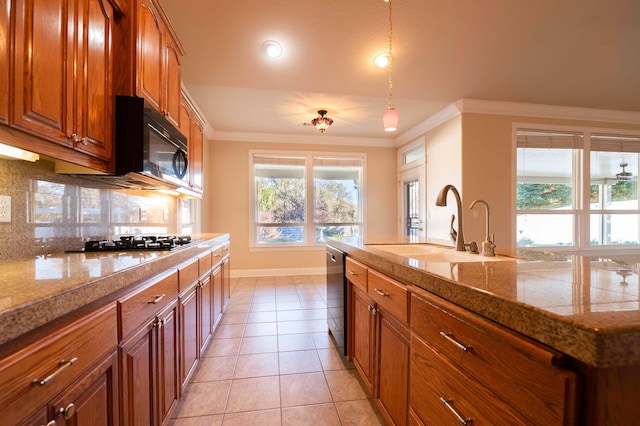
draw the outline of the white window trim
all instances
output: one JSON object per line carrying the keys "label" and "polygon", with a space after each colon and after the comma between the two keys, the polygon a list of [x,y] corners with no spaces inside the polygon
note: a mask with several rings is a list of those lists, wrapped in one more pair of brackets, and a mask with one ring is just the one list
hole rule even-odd
{"label": "white window trim", "polygon": [[[362,160],[362,173],[360,185],[361,186],[359,204],[361,221],[360,230],[360,238],[364,240],[366,236],[366,207],[365,209],[367,181],[367,154],[358,152],[326,151],[267,150],[257,149],[250,149],[248,154],[249,174],[249,252],[267,251],[271,252],[278,251],[320,250],[325,248],[326,243],[314,243],[316,239],[312,238],[314,225],[313,218],[313,208],[309,208],[309,202],[313,203],[314,192],[313,185],[313,179],[308,178],[313,169],[313,158],[320,156],[330,156],[340,158],[356,158]],[[303,243],[276,244],[264,245],[257,244],[255,220],[255,170],[252,157],[256,154],[287,156],[287,155],[305,157],[305,170],[304,175],[306,186],[307,206],[305,214],[306,221],[303,225],[305,229]]]}
{"label": "white window trim", "polygon": [[[574,210],[565,212],[575,212],[574,229],[574,245],[569,247],[563,246],[551,246],[527,247],[527,250],[535,250],[573,253],[572,252],[607,254],[619,253],[627,251],[636,251],[640,249],[640,245],[590,245],[590,231],[589,226],[585,225],[590,223],[590,172],[591,168],[590,155],[574,153],[579,158],[575,167],[579,167],[579,177],[574,176],[573,184],[582,191],[574,191]],[[582,126],[557,125],[540,123],[512,122],[512,162],[511,215],[513,235],[513,246],[517,247],[517,215],[528,212],[517,209],[517,130],[522,129],[577,132],[581,132],[584,137],[583,152],[591,153],[591,133],[625,134],[632,136],[640,136],[640,130],[629,129]],[[577,182],[576,178],[582,178],[581,182]],[[623,213],[632,214],[628,210]]]}

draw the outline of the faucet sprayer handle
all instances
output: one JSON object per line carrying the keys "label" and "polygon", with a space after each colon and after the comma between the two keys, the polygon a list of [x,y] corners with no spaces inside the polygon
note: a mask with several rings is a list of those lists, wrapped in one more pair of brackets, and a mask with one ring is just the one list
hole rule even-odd
{"label": "faucet sprayer handle", "polygon": [[457,239],[457,232],[454,227],[453,224],[455,220],[455,216],[453,213],[451,217],[450,231],[450,235],[452,242],[456,243]]}

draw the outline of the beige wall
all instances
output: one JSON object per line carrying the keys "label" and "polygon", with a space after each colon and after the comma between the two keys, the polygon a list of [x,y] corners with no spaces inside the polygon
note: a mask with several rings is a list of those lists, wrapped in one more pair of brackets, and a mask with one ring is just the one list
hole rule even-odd
{"label": "beige wall", "polygon": [[229,232],[231,237],[232,267],[235,276],[256,274],[264,270],[285,274],[299,272],[320,271],[324,268],[325,256],[324,248],[258,251],[249,251],[250,213],[249,150],[253,149],[331,152],[350,152],[366,154],[366,182],[364,200],[366,232],[367,237],[395,235],[397,223],[396,188],[396,149],[321,145],[260,143],[230,141],[209,141],[205,145],[205,195],[203,199],[202,226],[204,232]]}
{"label": "beige wall", "polygon": [[451,244],[449,233],[451,218],[451,214],[456,214],[456,204],[453,194],[448,195],[446,207],[434,206],[438,194],[445,185],[451,184],[461,191],[462,176],[461,171],[461,149],[462,145],[461,122],[462,117],[458,116],[425,133],[426,177],[427,238],[430,242]]}

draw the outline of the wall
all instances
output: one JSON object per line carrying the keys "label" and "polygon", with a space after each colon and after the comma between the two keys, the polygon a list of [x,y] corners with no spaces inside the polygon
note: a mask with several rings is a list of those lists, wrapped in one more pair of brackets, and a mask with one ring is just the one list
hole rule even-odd
{"label": "wall", "polygon": [[367,157],[366,172],[366,185],[364,199],[365,220],[367,237],[396,235],[397,225],[396,186],[396,149],[323,145],[261,143],[250,142],[209,141],[205,146],[205,198],[203,198],[203,217],[202,226],[204,232],[229,232],[231,237],[232,267],[234,275],[258,275],[267,270],[275,274],[289,274],[311,272],[321,273],[324,269],[325,255],[324,248],[303,248],[254,251],[249,250],[250,213],[249,198],[250,185],[249,156],[249,149],[275,149],[279,150],[365,153]]}
{"label": "wall", "polygon": [[[448,195],[446,207],[439,207],[435,205],[436,199],[441,189],[448,184],[452,184],[462,193],[461,151],[462,147],[461,117],[457,116],[436,127],[425,134],[426,176],[427,239],[431,242],[452,245],[449,235],[452,214],[457,214],[456,202],[452,193]],[[457,227],[457,222],[453,225]]]}
{"label": "wall", "polygon": [[65,250],[82,248],[86,240],[109,239],[126,234],[190,234],[198,231],[196,223],[200,200],[179,200],[172,196],[160,194],[154,191],[141,191],[119,190],[105,187],[91,181],[55,173],[55,163],[42,159],[34,163],[0,159],[0,195],[11,196],[11,223],[0,223],[0,261],[61,252]]}

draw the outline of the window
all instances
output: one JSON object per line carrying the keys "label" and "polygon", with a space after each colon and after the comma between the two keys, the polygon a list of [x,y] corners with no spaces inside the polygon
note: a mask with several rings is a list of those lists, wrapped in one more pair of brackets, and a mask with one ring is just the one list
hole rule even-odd
{"label": "window", "polygon": [[584,249],[595,246],[612,246],[638,244],[640,212],[637,183],[640,137],[600,133],[592,133],[588,128],[581,131],[553,131],[518,129],[516,133],[517,182],[516,187],[516,246],[521,247],[552,246]]}
{"label": "window", "polygon": [[335,236],[360,236],[362,231],[362,181],[364,162],[364,156],[358,155],[299,153],[270,152],[250,152],[253,174],[253,206],[252,247],[279,247],[297,245],[313,245],[322,244],[327,238]]}

